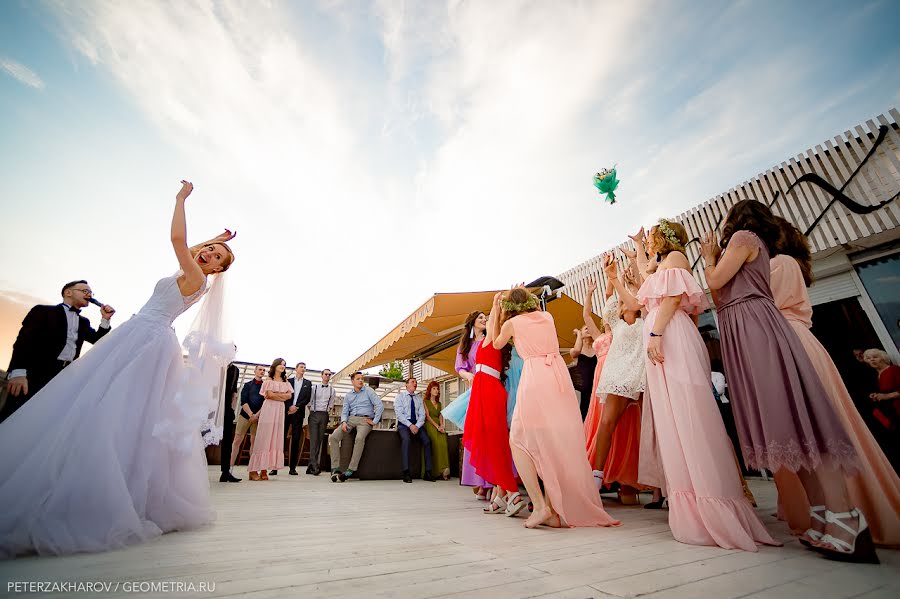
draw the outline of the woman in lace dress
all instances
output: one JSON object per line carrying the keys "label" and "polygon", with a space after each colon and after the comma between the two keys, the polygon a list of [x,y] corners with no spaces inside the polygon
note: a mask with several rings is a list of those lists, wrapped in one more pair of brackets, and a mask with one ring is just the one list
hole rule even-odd
{"label": "woman in lace dress", "polygon": [[798,475],[811,504],[811,528],[801,536],[800,541],[833,559],[878,562],[871,536],[863,513],[851,505],[844,478],[859,471],[860,465],[857,453],[831,403],[827,393],[799,338],[775,304],[770,286],[770,251],[777,248],[781,232],[779,224],[767,206],[754,200],[742,200],[730,209],[723,228],[721,250],[714,230],[708,234],[701,250],[706,264],[704,274],[717,306],[722,352],[729,380],[736,422],[745,461],[750,468],[778,471],[784,468]]}
{"label": "woman in lace dress", "polygon": [[[100,340],[87,354],[69,366],[4,423],[0,429],[0,557],[25,553],[54,554],[103,551],[147,540],[169,531],[191,529],[209,522],[215,517],[210,504],[207,468],[200,432],[214,388],[196,389],[197,370],[188,370],[171,323],[207,292],[207,276],[227,270],[235,258],[225,242],[234,236],[228,233],[194,248],[187,246],[184,204],[194,186],[183,181],[172,219],[171,242],[182,271],[160,280],[141,311]],[[222,367],[232,358],[221,354]],[[200,397],[199,415],[193,400]],[[207,316],[208,301],[199,316]]]}
{"label": "woman in lace dress", "polygon": [[[604,322],[611,330],[612,340],[597,386],[596,395],[603,407],[597,436],[593,475],[598,489],[603,485],[604,471],[610,451],[613,435],[627,408],[639,400],[645,386],[644,361],[642,347],[642,335],[643,321],[640,310],[628,306],[617,297],[609,297],[604,305],[601,315]],[[592,294],[597,285],[592,281],[588,281],[588,293]],[[638,481],[625,481],[631,486]],[[639,426],[639,418],[632,422]]]}

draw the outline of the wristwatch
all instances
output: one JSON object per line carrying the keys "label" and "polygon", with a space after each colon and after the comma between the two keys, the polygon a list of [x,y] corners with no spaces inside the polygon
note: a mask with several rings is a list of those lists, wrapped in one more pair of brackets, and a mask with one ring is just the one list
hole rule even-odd
{"label": "wristwatch", "polygon": [[651,331],[650,333],[650,337],[661,337],[664,335],[660,334],[657,334]]}

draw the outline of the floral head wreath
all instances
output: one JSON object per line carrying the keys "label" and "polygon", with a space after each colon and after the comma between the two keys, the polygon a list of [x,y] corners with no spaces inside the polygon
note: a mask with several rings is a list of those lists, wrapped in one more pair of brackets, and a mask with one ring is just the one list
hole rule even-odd
{"label": "floral head wreath", "polygon": [[515,303],[508,300],[503,300],[500,305],[505,312],[520,312],[537,308],[539,304],[538,298],[533,294],[529,293],[526,301],[519,303]]}
{"label": "floral head wreath", "polygon": [[659,229],[667,240],[675,247],[684,250],[682,243],[679,240],[675,232],[670,225],[671,225],[671,221],[663,218],[658,221],[658,225]]}

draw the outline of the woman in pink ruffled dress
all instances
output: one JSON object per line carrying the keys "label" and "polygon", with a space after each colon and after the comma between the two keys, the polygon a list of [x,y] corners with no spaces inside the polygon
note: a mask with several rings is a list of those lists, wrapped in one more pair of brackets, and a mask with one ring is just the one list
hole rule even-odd
{"label": "woman in pink ruffled dress", "polygon": [[[669,523],[675,539],[686,544],[709,545],[755,552],[758,544],[779,545],[769,534],[745,497],[735,465],[731,444],[711,394],[709,355],[692,318],[709,308],[705,295],[690,273],[688,261],[683,252],[687,239],[686,231],[678,224],[663,220],[650,231],[650,253],[663,257],[657,271],[646,279],[638,293],[637,301],[649,310],[644,322],[647,383],[665,477],[668,485]],[[617,278],[615,260],[609,259],[603,268],[624,301],[634,300]]]}
{"label": "woman in pink ruffled dress", "polygon": [[263,383],[259,393],[266,399],[259,413],[257,433],[252,448],[248,469],[250,480],[268,480],[268,471],[283,469],[285,460],[284,451],[284,417],[285,413],[284,402],[292,397],[293,390],[285,375],[286,364],[284,359],[277,358],[269,369],[269,377]]}

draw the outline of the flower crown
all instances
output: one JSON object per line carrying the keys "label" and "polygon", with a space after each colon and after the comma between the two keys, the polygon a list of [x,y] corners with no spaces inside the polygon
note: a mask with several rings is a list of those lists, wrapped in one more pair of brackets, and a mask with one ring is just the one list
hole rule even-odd
{"label": "flower crown", "polygon": [[519,303],[515,303],[508,300],[502,300],[501,305],[502,309],[506,312],[520,312],[537,308],[539,304],[538,299],[534,294],[529,293],[526,301]]}
{"label": "flower crown", "polygon": [[675,247],[683,251],[684,247],[678,238],[675,232],[670,226],[671,222],[668,220],[663,218],[658,221],[658,225],[659,229],[667,240]]}

